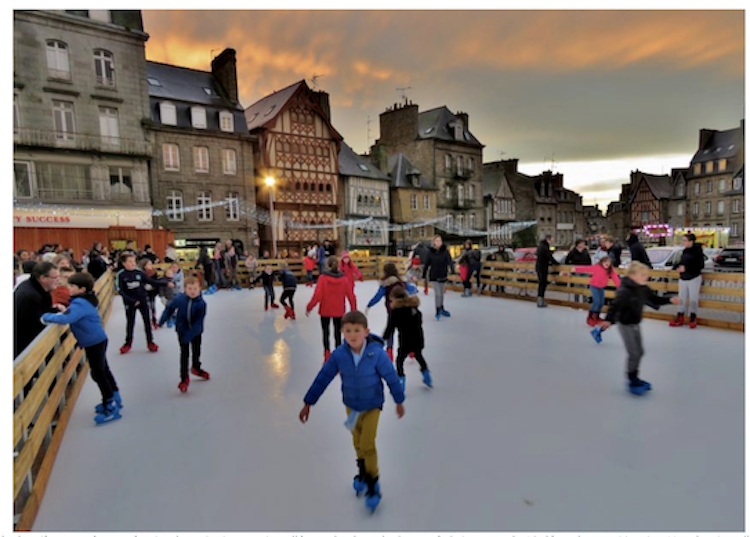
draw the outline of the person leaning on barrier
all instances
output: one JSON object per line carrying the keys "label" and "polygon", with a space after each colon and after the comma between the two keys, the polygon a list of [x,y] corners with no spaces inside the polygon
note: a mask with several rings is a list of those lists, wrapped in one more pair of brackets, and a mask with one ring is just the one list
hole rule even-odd
{"label": "person leaning on barrier", "polygon": [[35,265],[28,280],[21,283],[14,292],[14,326],[15,330],[14,337],[14,357],[18,357],[45,327],[40,321],[43,314],[50,312],[63,311],[64,307],[54,307],[50,292],[57,286],[59,272],[55,265],[49,262],[42,262]]}
{"label": "person leaning on barrier", "polygon": [[[564,261],[564,265],[585,265],[589,266],[592,264],[590,255],[586,246],[586,241],[583,239],[577,239],[574,248],[570,250]],[[581,296],[574,293],[574,301],[578,303],[581,299]],[[571,284],[572,287],[583,287],[583,286],[576,284]]]}

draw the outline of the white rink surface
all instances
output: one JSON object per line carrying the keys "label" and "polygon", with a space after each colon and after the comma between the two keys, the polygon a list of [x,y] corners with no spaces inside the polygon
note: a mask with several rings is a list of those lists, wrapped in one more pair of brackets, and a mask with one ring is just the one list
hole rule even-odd
{"label": "white rink surface", "polygon": [[[451,291],[445,297],[453,318],[434,322],[433,296],[422,297],[427,345],[425,356],[434,376],[435,390],[424,388],[417,363],[407,359],[406,417],[399,421],[389,393],[380,423],[378,441],[383,501],[373,516],[355,496],[350,482],[357,468],[341,400],[340,381],[335,379],[303,425],[297,420],[302,399],[323,361],[318,313],[305,318],[303,310],[313,291],[302,286],[297,290],[297,322],[284,321],[283,310],[262,312],[263,289],[220,292],[207,298],[208,312],[202,359],[211,381],[192,380],[188,394],[178,392],[179,356],[176,334],[164,328],[154,334],[160,352],[147,353],[140,317],[131,354],[117,354],[124,337],[124,315],[119,298],[109,322],[109,360],[124,399],[123,419],[97,428],[91,418],[100,394],[90,378],[85,384],[67,430],[33,531],[74,531],[264,531],[497,531],[520,532],[603,531],[740,532],[744,525],[744,334],[703,328],[669,328],[665,322],[645,321],[642,377],[654,383],[654,390],[640,399],[625,392],[624,350],[616,329],[606,333],[603,345],[595,345],[584,322],[585,313],[557,307],[537,309],[534,303],[485,297],[466,299]],[[386,322],[382,302],[370,312],[371,328],[381,334]],[[377,288],[375,281],[356,285],[361,310]]]}

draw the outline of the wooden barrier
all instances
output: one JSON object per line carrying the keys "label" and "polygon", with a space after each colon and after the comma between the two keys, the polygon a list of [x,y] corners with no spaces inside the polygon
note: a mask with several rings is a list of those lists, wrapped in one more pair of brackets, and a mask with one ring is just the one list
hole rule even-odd
{"label": "wooden barrier", "polygon": [[[55,459],[71,414],[89,369],[83,350],[75,347],[76,341],[68,326],[50,325],[44,329],[22,354],[14,362],[14,414],[13,427],[14,449],[14,530],[19,531],[30,531],[42,500]],[[99,299],[99,311],[104,324],[110,315],[114,293],[113,273],[108,272],[96,282],[95,291]]]}

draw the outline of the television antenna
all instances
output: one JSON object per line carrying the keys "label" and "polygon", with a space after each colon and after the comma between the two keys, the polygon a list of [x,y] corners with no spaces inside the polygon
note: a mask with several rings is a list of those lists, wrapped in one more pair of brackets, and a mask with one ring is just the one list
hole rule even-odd
{"label": "television antenna", "polygon": [[401,92],[401,96],[404,101],[404,104],[406,104],[408,100],[407,101],[406,91],[412,89],[412,87],[400,87],[395,90]]}
{"label": "television antenna", "polygon": [[318,79],[323,77],[327,75],[325,75],[313,74],[311,80],[313,87],[313,89],[317,89],[318,81]]}
{"label": "television antenna", "polygon": [[555,159],[555,154],[553,153],[551,157],[545,155],[544,162],[545,167],[546,166],[547,162],[551,162],[550,169],[554,174],[557,162]]}

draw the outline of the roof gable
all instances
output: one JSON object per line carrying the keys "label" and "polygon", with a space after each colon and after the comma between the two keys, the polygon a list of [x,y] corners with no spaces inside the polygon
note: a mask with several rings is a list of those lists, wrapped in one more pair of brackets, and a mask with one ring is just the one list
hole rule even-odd
{"label": "roof gable", "polygon": [[441,107],[419,113],[418,120],[418,137],[421,139],[438,139],[447,141],[458,142],[474,145],[482,146],[481,142],[466,128],[464,128],[464,139],[456,140],[453,134],[452,129],[449,125],[453,122],[460,119],[446,107]]}
{"label": "roof gable", "polygon": [[691,165],[719,159],[729,159],[741,153],[743,145],[743,136],[742,127],[737,128],[724,131],[716,131],[711,134],[706,141],[703,146],[699,148],[691,161]]}

